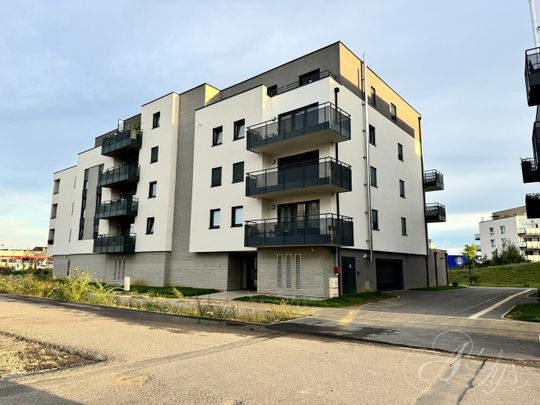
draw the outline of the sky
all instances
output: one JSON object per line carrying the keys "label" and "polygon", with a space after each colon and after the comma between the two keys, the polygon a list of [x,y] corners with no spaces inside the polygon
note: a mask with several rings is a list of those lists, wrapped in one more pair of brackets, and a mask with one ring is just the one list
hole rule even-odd
{"label": "sky", "polygon": [[441,202],[447,206],[447,223],[429,224],[429,236],[436,246],[458,254],[466,243],[473,243],[479,221],[498,210],[523,205],[525,193],[538,191],[538,184],[522,184],[519,158],[532,156],[531,134],[535,110],[527,106],[523,75],[525,50],[533,46],[528,0],[463,0],[441,1],[425,0],[287,1],[201,1],[137,0],[49,1],[3,0],[0,23],[0,248],[29,248],[47,243],[53,172],[75,164],[77,153],[92,147],[94,137],[115,128],[117,120],[139,113],[141,105],[171,91],[182,92],[206,81],[221,89],[341,39],[357,55],[367,54],[368,65],[422,114],[425,168],[436,168],[444,173],[445,190],[427,194],[427,202]]}

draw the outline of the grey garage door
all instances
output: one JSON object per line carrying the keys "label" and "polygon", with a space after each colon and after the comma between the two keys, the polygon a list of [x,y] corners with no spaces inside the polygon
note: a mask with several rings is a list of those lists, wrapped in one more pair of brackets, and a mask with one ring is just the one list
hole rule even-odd
{"label": "grey garage door", "polygon": [[377,290],[398,290],[403,288],[403,269],[402,260],[376,259]]}

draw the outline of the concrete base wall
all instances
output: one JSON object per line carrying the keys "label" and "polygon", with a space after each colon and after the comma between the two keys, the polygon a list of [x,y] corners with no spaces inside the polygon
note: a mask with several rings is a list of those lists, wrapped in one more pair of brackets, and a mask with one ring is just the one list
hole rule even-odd
{"label": "concrete base wall", "polygon": [[429,280],[429,284],[431,287],[440,286],[444,286],[448,284],[447,275],[447,253],[445,250],[437,249],[430,249],[428,255]]}

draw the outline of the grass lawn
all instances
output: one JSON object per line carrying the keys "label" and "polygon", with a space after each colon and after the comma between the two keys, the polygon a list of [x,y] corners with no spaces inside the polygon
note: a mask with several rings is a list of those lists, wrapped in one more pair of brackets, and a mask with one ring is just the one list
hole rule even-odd
{"label": "grass lawn", "polygon": [[449,286],[428,287],[418,288],[411,289],[409,290],[416,291],[442,291],[455,290],[459,289],[466,288],[465,286],[461,286],[455,287],[451,285],[447,285]]}
{"label": "grass lawn", "polygon": [[518,305],[510,312],[505,316],[511,319],[523,321],[534,322],[540,322],[540,303],[531,303],[529,304],[524,304]]}
{"label": "grass lawn", "polygon": [[[154,296],[169,297],[173,298],[177,297],[171,287],[158,287],[136,286],[132,286],[131,289],[134,293],[143,294],[148,294]],[[195,296],[214,293],[219,291],[215,289],[209,289],[186,287],[173,287],[182,293],[186,297]]]}
{"label": "grass lawn", "polygon": [[380,300],[391,298],[395,298],[395,296],[389,294],[378,292],[363,292],[365,293],[352,294],[320,301],[305,300],[299,299],[288,299],[276,296],[262,295],[248,296],[236,298],[235,300],[254,302],[276,304],[280,304],[284,303],[290,305],[321,307],[345,307],[364,304]]}
{"label": "grass lawn", "polygon": [[[517,287],[523,287],[525,286],[533,288],[540,287],[540,263],[524,263],[518,264],[495,266],[474,269],[473,274],[479,276],[479,281],[473,285],[484,286]],[[463,285],[469,285],[468,272],[467,268],[462,270],[450,270],[448,271],[450,285],[454,280]]]}

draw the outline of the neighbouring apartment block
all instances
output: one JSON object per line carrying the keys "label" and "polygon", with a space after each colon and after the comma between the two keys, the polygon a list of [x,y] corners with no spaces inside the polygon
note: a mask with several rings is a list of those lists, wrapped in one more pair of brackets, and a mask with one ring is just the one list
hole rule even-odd
{"label": "neighbouring apartment block", "polygon": [[171,93],[143,105],[139,114],[119,122],[117,129],[97,137],[92,148],[79,154],[77,164],[54,174],[49,243],[56,276],[64,276],[74,267],[87,270],[109,283],[118,283],[128,275],[134,284],[209,287],[225,290],[252,289],[262,293],[311,298],[323,298],[365,290],[382,290],[427,286],[437,278],[428,265],[427,223],[445,221],[445,206],[425,201],[425,192],[443,189],[443,175],[434,169],[424,171],[420,114],[339,41],[225,89],[204,84],[182,93]]}
{"label": "neighbouring apartment block", "polygon": [[499,211],[493,212],[491,219],[479,222],[479,233],[475,235],[475,240],[480,241],[481,253],[491,259],[495,250],[499,252],[507,245],[512,244],[518,247],[527,260],[532,261],[540,261],[540,220],[527,218],[526,206]]}

